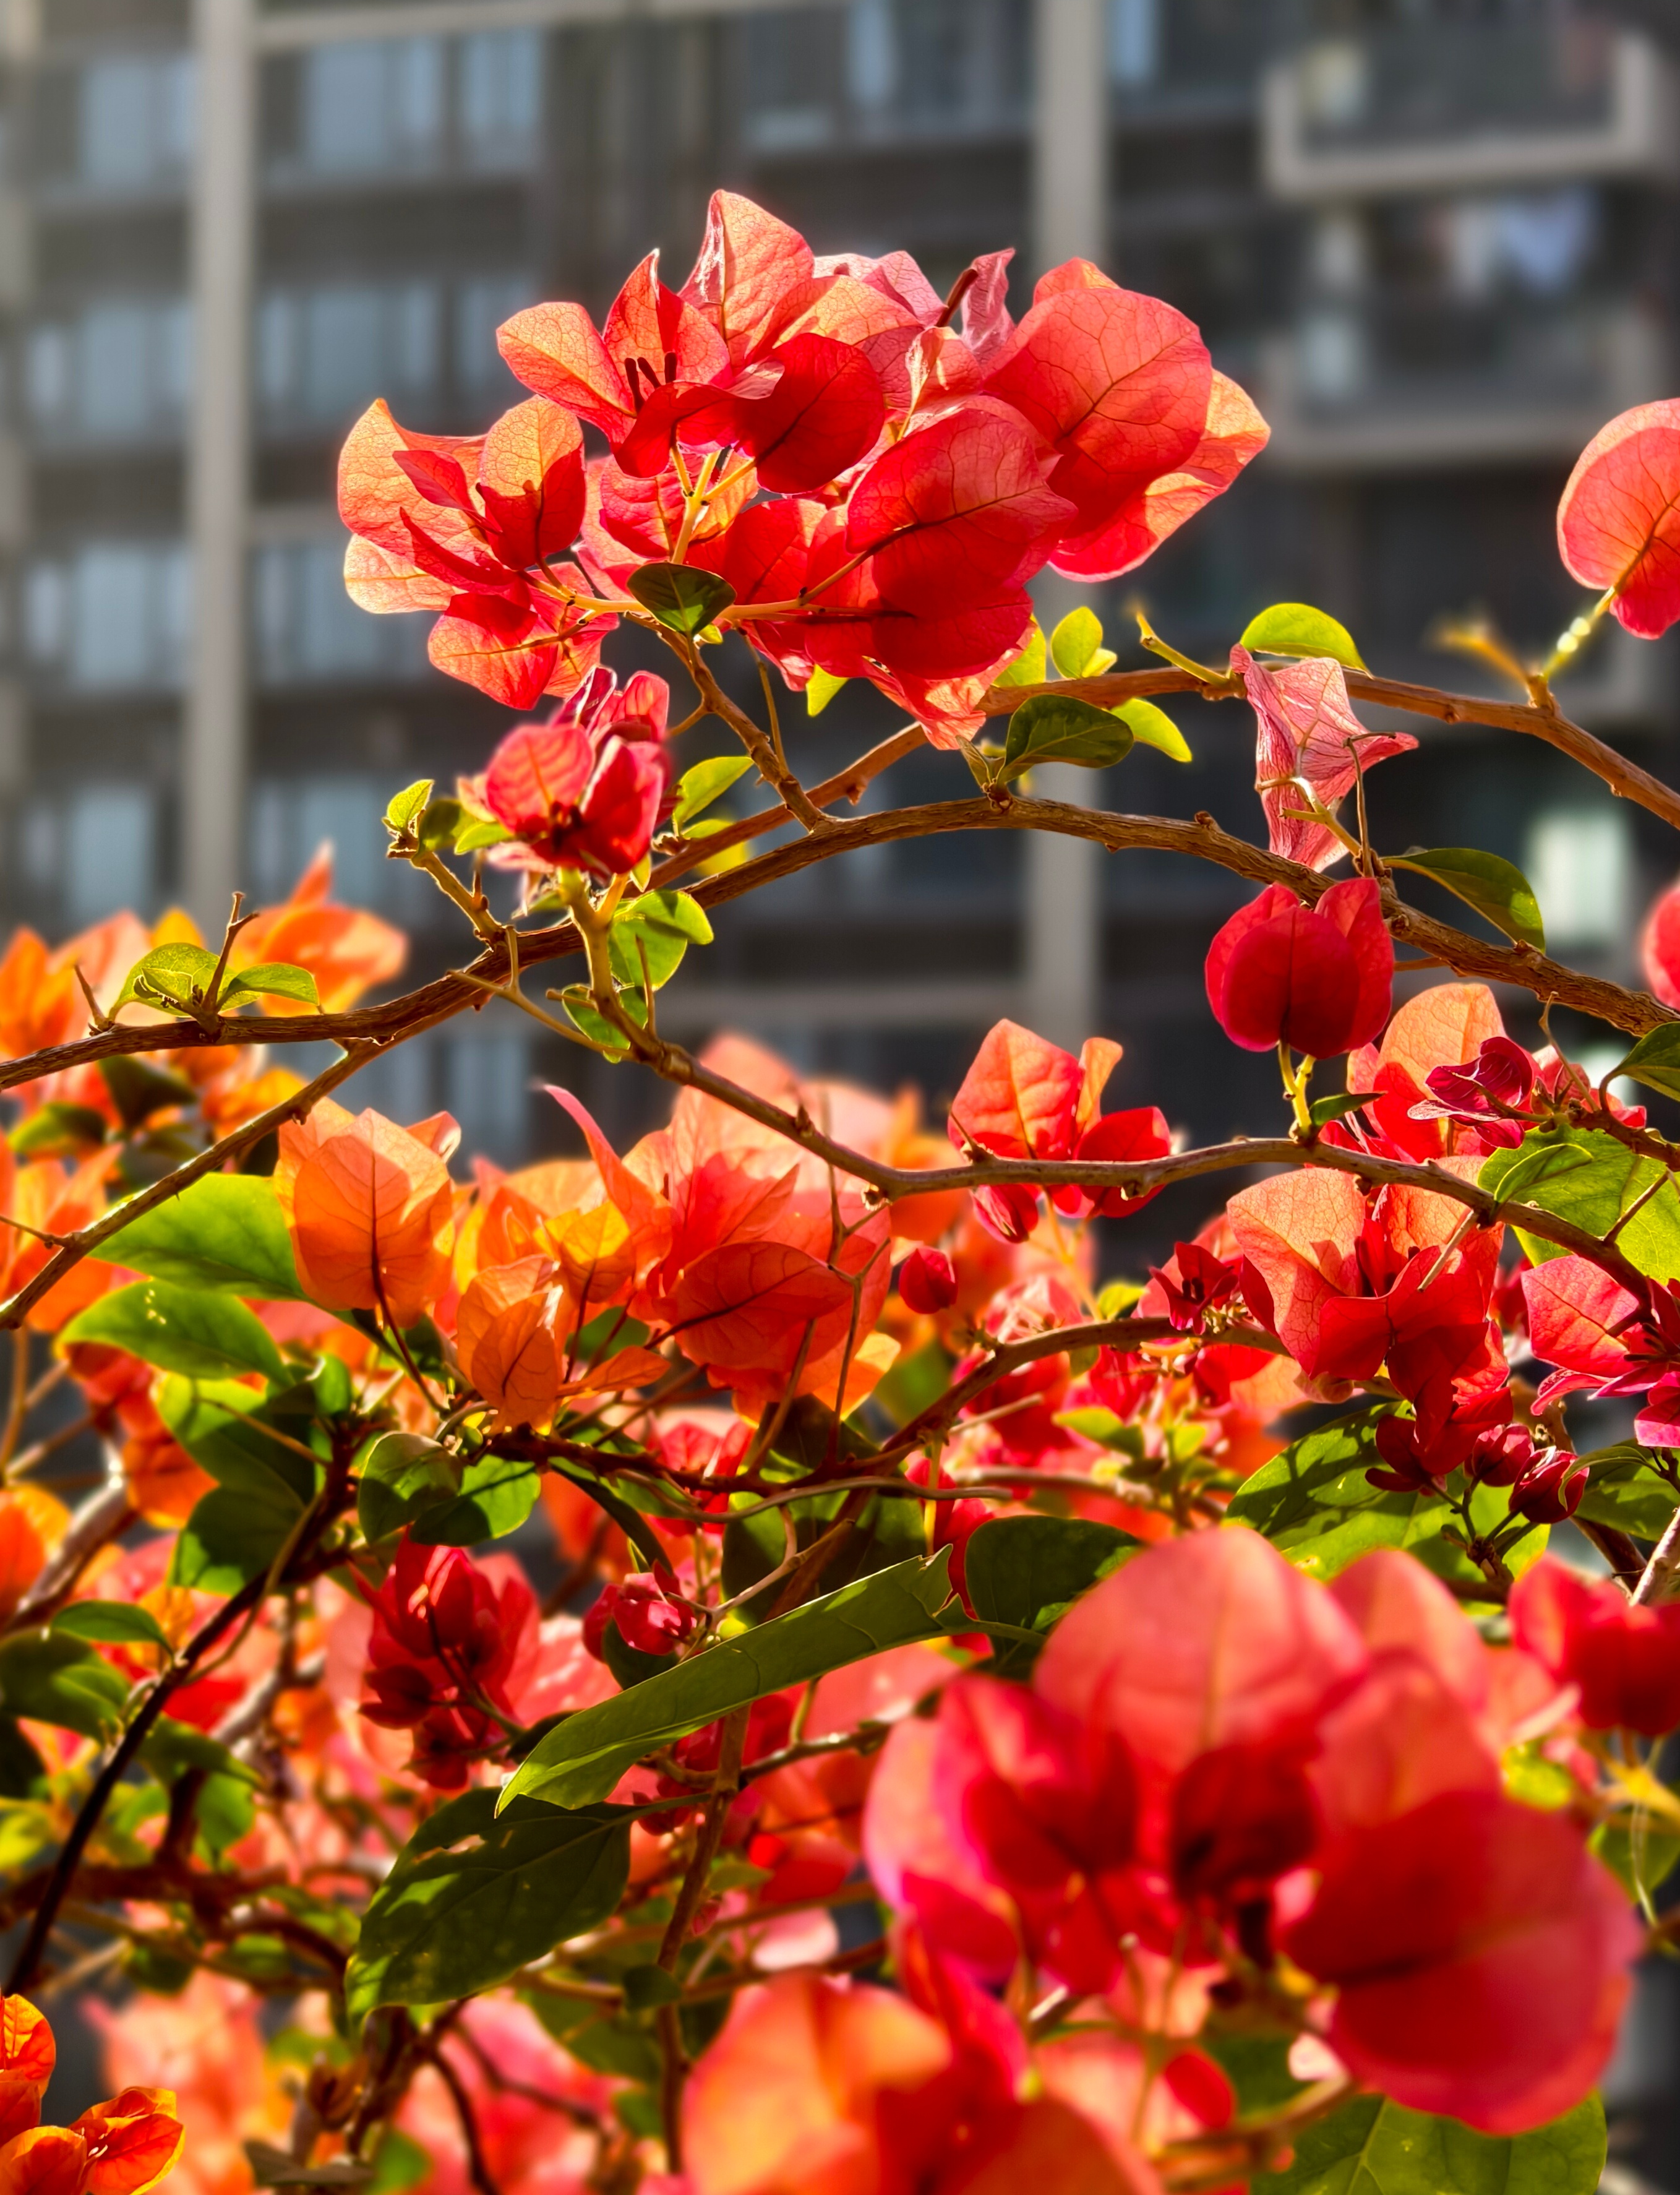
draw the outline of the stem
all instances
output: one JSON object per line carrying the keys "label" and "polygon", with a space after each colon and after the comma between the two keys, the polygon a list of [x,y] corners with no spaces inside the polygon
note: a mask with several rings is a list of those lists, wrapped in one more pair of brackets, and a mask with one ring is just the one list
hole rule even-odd
{"label": "stem", "polygon": [[[725,1717],[721,1726],[719,1761],[695,1844],[656,1960],[665,1972],[673,1973],[699,1906],[722,1836],[729,1810],[739,1791],[751,1708],[741,1708]],[[677,2005],[666,2003],[659,2008],[658,2023],[664,2063],[660,2100],[669,2171],[676,2174],[683,2170],[681,2119],[682,2095],[688,2069]]]}
{"label": "stem", "polygon": [[25,1426],[28,1405],[30,1338],[27,1329],[20,1327],[14,1331],[12,1384],[3,1434],[0,1436],[0,1471],[8,1473]]}

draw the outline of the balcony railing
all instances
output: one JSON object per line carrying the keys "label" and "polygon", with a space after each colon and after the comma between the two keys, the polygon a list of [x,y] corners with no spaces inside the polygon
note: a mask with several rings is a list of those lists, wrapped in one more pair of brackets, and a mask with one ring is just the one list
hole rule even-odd
{"label": "balcony railing", "polygon": [[1673,175],[1680,153],[1673,72],[1648,37],[1567,14],[1545,25],[1418,25],[1313,43],[1269,72],[1263,98],[1265,177],[1274,192],[1296,199],[1594,175]]}
{"label": "balcony railing", "polygon": [[1289,331],[1265,345],[1262,404],[1274,426],[1273,461],[1293,468],[1377,470],[1522,456],[1572,458],[1606,417],[1662,393],[1668,372],[1667,344],[1654,323],[1633,308],[1567,300],[1520,302],[1508,298],[1467,302],[1374,300],[1310,306]]}

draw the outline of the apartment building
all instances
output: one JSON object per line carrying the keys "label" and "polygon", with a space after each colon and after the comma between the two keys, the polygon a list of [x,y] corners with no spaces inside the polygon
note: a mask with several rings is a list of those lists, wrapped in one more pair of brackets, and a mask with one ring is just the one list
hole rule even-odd
{"label": "apartment building", "polygon": [[[1522,646],[1540,646],[1576,603],[1551,546],[1551,508],[1571,458],[1604,417],[1670,387],[1680,123],[1663,21],[1562,0],[1470,6],[1260,0],[8,0],[0,203],[0,785],[3,912],[61,935],[118,905],[184,902],[214,923],[235,883],[273,900],[330,837],[343,893],[413,927],[422,973],[459,947],[433,894],[384,860],[377,813],[395,785],[477,764],[504,717],[425,665],[423,620],[367,619],[342,596],[332,464],[344,427],[376,393],[416,426],[479,428],[519,394],[495,352],[498,321],[538,295],[606,302],[631,260],[655,243],[685,268],[716,182],[751,192],[829,248],[909,246],[939,284],[981,250],[1015,245],[1021,273],[1082,251],[1188,310],[1275,423],[1274,445],[1235,490],[1132,579],[1095,592],[1116,634],[1135,596],[1182,646],[1217,655],[1265,601],[1306,597],[1341,615],[1384,668],[1472,684],[1477,669],[1424,648],[1442,614],[1485,609]],[[1010,1012],[1070,1040],[1098,1026],[1127,1042],[1121,1088],[1205,1133],[1270,1117],[1267,1070],[1234,1058],[1198,1005],[1200,954],[1234,889],[1182,863],[993,836],[888,850],[810,873],[721,916],[718,944],[668,995],[673,1027],[752,1028],[809,1065],[948,1092],[981,1030]],[[1624,965],[1632,911],[1671,857],[1533,746],[1474,733],[1381,781],[1373,797],[1386,843],[1481,843],[1530,864],[1558,944],[1605,967]],[[515,1159],[543,1128],[530,1085],[549,1062],[510,1017],[435,1038],[381,1066],[376,1100],[407,1116],[448,1103],[480,1147]],[[1183,705],[1194,766],[1136,755],[1106,786],[1074,775],[1068,794],[1255,823],[1244,714]],[[1613,636],[1576,681],[1579,712],[1660,763],[1675,741],[1668,655]],[[883,706],[851,689],[794,740],[815,775],[889,726]],[[929,754],[875,789],[880,801],[964,792],[961,763]],[[653,1099],[577,1055],[592,1102],[628,1128]]]}

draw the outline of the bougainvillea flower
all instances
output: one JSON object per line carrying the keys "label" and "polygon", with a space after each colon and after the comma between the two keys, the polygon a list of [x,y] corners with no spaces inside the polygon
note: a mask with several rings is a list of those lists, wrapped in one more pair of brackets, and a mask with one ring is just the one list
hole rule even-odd
{"label": "bougainvillea flower", "polygon": [[1444,1065],[1431,1069],[1426,1080],[1430,1097],[1409,1109],[1412,1120],[1447,1120],[1475,1128],[1487,1148],[1516,1149],[1534,1115],[1526,1110],[1537,1074],[1533,1057],[1512,1039],[1501,1034],[1484,1040],[1474,1060],[1463,1066]]}
{"label": "bougainvillea flower", "polygon": [[957,1301],[958,1288],[955,1266],[947,1252],[923,1244],[914,1248],[898,1270],[897,1283],[901,1298],[909,1309],[922,1315],[934,1315],[951,1308]]}
{"label": "bougainvillea flower", "polygon": [[1439,1068],[1465,1068],[1477,1057],[1482,1045],[1505,1034],[1493,993],[1482,984],[1447,983],[1430,987],[1399,1004],[1378,1047],[1361,1047],[1349,1057],[1347,1088],[1381,1093],[1365,1111],[1378,1149],[1386,1155],[1427,1159],[1453,1155],[1482,1155],[1492,1148],[1475,1126],[1438,1115],[1419,1117],[1415,1109],[1432,1098],[1428,1077]]}
{"label": "bougainvillea flower", "polygon": [[634,868],[648,850],[670,777],[664,754],[646,744],[609,736],[597,746],[581,723],[563,720],[518,727],[499,743],[484,775],[464,789],[472,805],[512,832],[519,845],[493,849],[505,856],[516,850],[521,865],[549,869],[567,866],[585,868],[601,875],[622,874]]}
{"label": "bougainvillea flower", "polygon": [[329,1099],[321,1099],[303,1122],[282,1125],[273,1182],[303,1288],[316,1300],[331,1308],[380,1311],[399,1328],[406,1328],[429,1311],[449,1282],[454,1235],[454,1191],[446,1164],[460,1132],[446,1114],[405,1130],[369,1109],[355,1117]]}
{"label": "bougainvillea flower", "polygon": [[1635,1437],[1648,1445],[1665,1448],[1680,1437],[1680,1301],[1672,1288],[1650,1283],[1643,1301],[1589,1259],[1571,1253],[1523,1271],[1520,1276],[1531,1346],[1537,1358],[1557,1367],[1541,1385],[1541,1400],[1579,1389],[1603,1396],[1646,1393],[1648,1401],[1635,1420]]}
{"label": "bougainvillea flower", "polygon": [[23,1997],[14,1996],[0,2000],[0,2143],[39,2123],[41,2100],[50,2081],[56,2060],[55,2040],[46,2016]]}
{"label": "bougainvillea flower", "polygon": [[1263,665],[1240,645],[1231,649],[1231,667],[1242,679],[1257,718],[1256,786],[1266,816],[1270,851],[1321,871],[1348,850],[1335,832],[1306,813],[1309,802],[1333,814],[1361,773],[1382,760],[1418,746],[1410,734],[1378,734],[1368,730],[1351,711],[1342,665],[1330,658],[1309,659],[1279,668]]}
{"label": "bougainvillea flower", "polygon": [[1199,1331],[1208,1311],[1225,1304],[1240,1291],[1240,1264],[1222,1259],[1197,1242],[1176,1243],[1171,1270],[1151,1267],[1151,1279],[1159,1284],[1166,1305],[1166,1314],[1176,1331]]}
{"label": "bougainvillea flower", "polygon": [[1316,1058],[1334,1056],[1373,1040],[1389,1015],[1394,966],[1392,945],[1382,917],[1378,887],[1372,879],[1359,878],[1331,886],[1313,907],[1306,907],[1286,885],[1272,885],[1221,927],[1206,956],[1205,979],[1210,1005],[1228,1035],[1246,1050],[1263,1051],[1282,1043]]}
{"label": "bougainvillea flower", "polygon": [[1544,1812],[1492,1793],[1452,1791],[1394,1819],[1344,1836],[1326,1858],[1316,1898],[1284,1937],[1288,1955],[1309,1973],[1338,1989],[1326,2040],[1354,2075],[1410,2109],[1447,2114],[1489,2134],[1518,2134],[1560,2115],[1587,2093],[1608,2056],[1641,1938],[1617,1883],[1588,1852],[1568,1815]]}
{"label": "bougainvillea flower", "polygon": [[186,2133],[175,2111],[175,2096],[169,2090],[135,2087],[89,2109],[68,2128],[35,2126],[16,2134],[0,2148],[0,2187],[8,2195],[143,2195],[171,2171],[181,2154]]}
{"label": "bougainvillea flower", "polygon": [[519,1576],[506,1576],[500,1586],[458,1548],[419,1547],[404,1535],[380,1591],[371,1597],[373,1614],[360,1713],[378,1727],[413,1732],[412,1769],[436,1789],[461,1789],[473,1759],[496,1747],[512,1708],[506,1684],[521,1650],[524,1632],[535,1622],[534,1597]]}
{"label": "bougainvillea flower", "polygon": [[1658,896],[1649,910],[1641,936],[1641,962],[1647,981],[1654,994],[1670,1007],[1680,1006],[1680,884],[1676,884]]}
{"label": "bougainvillea flower", "polygon": [[1557,521],[1559,551],[1567,570],[1583,584],[1615,592],[1611,612],[1629,631],[1654,638],[1680,617],[1680,400],[1666,400],[1636,406],[1612,420],[1596,435],[1578,459],[1560,500]]}
{"label": "bougainvillea flower", "polygon": [[[314,977],[320,1011],[331,1014],[349,1010],[369,988],[390,982],[400,972],[407,956],[406,936],[370,913],[338,905],[332,901],[333,864],[331,845],[323,843],[282,905],[262,912],[237,933],[228,956],[228,974],[234,975],[259,964],[281,962],[304,967]],[[264,1013],[285,1016],[312,1011],[305,1002],[264,994],[258,1000]]]}
{"label": "bougainvillea flower", "polygon": [[1513,1638],[1560,1682],[1577,1686],[1580,1720],[1595,1729],[1625,1728],[1647,1736],[1662,1736],[1680,1723],[1680,1604],[1636,1604],[1610,1580],[1585,1578],[1555,1560],[1543,1559],[1519,1579],[1510,1598]]}

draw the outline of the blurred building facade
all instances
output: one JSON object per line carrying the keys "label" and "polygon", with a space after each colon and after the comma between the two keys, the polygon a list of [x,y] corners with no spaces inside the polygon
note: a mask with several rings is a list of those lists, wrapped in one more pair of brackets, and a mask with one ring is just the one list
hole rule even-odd
{"label": "blurred building facade", "polygon": [[[1274,444],[1240,485],[1136,575],[1096,593],[1119,647],[1134,596],[1181,647],[1217,660],[1257,607],[1305,598],[1342,617],[1380,668],[1464,685],[1478,669],[1424,648],[1441,614],[1482,609],[1522,648],[1542,648],[1579,603],[1551,545],[1555,498],[1574,455],[1605,418],[1672,387],[1680,107],[1663,9],[1543,0],[6,0],[0,280],[4,374],[0,458],[0,848],[6,915],[60,936],[118,906],[185,902],[211,926],[235,884],[272,902],[331,837],[342,893],[413,927],[423,971],[460,947],[430,889],[383,858],[377,814],[395,786],[477,765],[506,717],[426,666],[423,619],[366,618],[342,596],[332,465],[345,426],[375,394],[419,428],[480,429],[521,393],[496,354],[495,326],[522,302],[564,294],[602,308],[632,261],[656,244],[680,279],[718,182],[747,190],[829,249],[911,248],[941,286],[978,251],[1015,245],[1019,310],[1038,268],[1079,251],[1188,311],[1274,423]],[[809,1065],[947,1093],[981,1030],[1007,1012],[1069,1041],[1099,1026],[1128,1044],[1120,1089],[1205,1133],[1271,1117],[1269,1071],[1234,1058],[1200,1006],[1200,955],[1236,890],[1186,864],[997,835],[878,851],[811,873],[720,915],[718,946],[670,994],[674,1028],[749,1027]],[[1667,858],[1630,817],[1528,743],[1430,732],[1430,758],[1374,781],[1382,843],[1481,844],[1528,864],[1561,949],[1625,971],[1635,911]],[[532,1046],[518,1027],[486,1024],[385,1063],[376,1100],[409,1117],[448,1103],[479,1146],[515,1159],[538,1131]],[[1068,795],[1257,826],[1246,713],[1190,703],[1177,711],[1198,758],[1189,769],[1140,753],[1104,785],[1069,772]],[[1580,716],[1660,768],[1677,732],[1667,653],[1612,635],[1565,694]],[[883,708],[850,688],[794,742],[814,776],[891,726]],[[878,803],[967,792],[960,760],[926,755],[872,789]],[[603,1083],[590,1094],[628,1126],[647,1096]],[[1047,617],[1078,597],[1047,583]]]}

